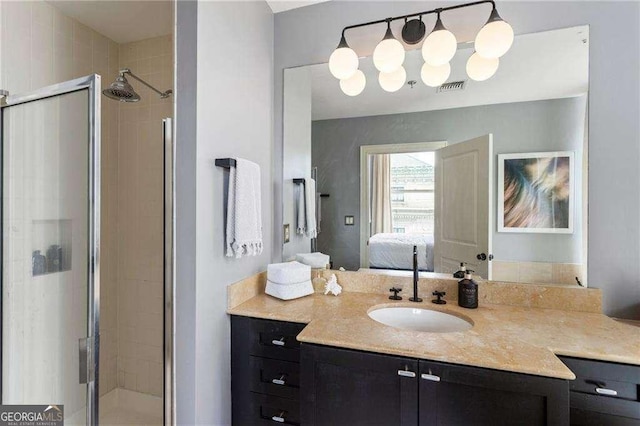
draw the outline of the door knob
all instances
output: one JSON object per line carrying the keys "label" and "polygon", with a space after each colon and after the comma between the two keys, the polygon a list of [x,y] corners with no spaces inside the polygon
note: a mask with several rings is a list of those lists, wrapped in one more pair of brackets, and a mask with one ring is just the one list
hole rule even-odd
{"label": "door knob", "polygon": [[479,253],[481,254],[477,254],[476,258],[481,261],[485,261],[487,258],[486,254],[484,253]]}

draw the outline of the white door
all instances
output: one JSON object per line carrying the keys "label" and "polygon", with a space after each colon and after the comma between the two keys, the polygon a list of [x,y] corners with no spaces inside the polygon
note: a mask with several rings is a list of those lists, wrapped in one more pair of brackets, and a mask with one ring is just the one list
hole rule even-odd
{"label": "white door", "polygon": [[491,270],[490,263],[492,248],[491,227],[493,223],[492,217],[493,193],[490,182],[493,172],[492,135],[490,134],[467,141],[450,145],[436,151],[435,182],[435,216],[434,261],[435,272],[452,273],[458,270],[460,262],[466,262],[475,274],[487,279],[491,279]]}

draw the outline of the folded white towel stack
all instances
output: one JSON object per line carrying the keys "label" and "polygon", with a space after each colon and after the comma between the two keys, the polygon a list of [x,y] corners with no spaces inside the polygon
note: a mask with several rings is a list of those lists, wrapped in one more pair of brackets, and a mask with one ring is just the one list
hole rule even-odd
{"label": "folded white towel stack", "polygon": [[263,250],[261,209],[261,191],[260,168],[257,164],[245,159],[236,158],[236,167],[231,167],[230,171],[227,206],[226,243],[227,247],[226,255],[230,257],[255,256],[261,254]]}
{"label": "folded white towel stack", "polygon": [[315,252],[313,253],[302,253],[296,254],[296,261],[308,265],[313,268],[320,268],[325,269],[330,262],[330,256],[319,252]]}
{"label": "folded white towel stack", "polygon": [[293,299],[305,296],[314,293],[313,286],[311,280],[311,267],[294,261],[285,263],[271,264],[267,266],[267,283],[265,293],[272,296],[285,300]]}

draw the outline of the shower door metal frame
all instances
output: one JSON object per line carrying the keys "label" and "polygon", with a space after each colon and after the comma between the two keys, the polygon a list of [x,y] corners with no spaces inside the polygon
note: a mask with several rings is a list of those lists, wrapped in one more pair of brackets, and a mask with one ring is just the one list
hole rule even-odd
{"label": "shower door metal frame", "polygon": [[174,305],[175,283],[175,270],[174,266],[175,252],[175,149],[173,134],[173,118],[166,118],[162,120],[163,132],[164,164],[164,176],[163,180],[164,194],[164,318],[164,396],[163,400],[164,424],[170,426],[176,424],[175,417],[175,403],[174,334],[175,312]]}
{"label": "shower door metal frame", "polygon": [[[87,361],[86,417],[88,425],[98,425],[99,362],[100,337],[99,333],[100,305],[100,183],[101,123],[101,78],[97,73],[87,76],[52,85],[24,94],[5,97],[0,104],[0,109],[84,90],[88,91],[89,128],[88,171],[89,184],[88,189],[88,255],[87,320]],[[4,209],[2,191],[4,184],[3,158],[4,152],[3,112],[0,111],[0,182],[0,224],[4,219]],[[2,400],[2,353],[0,349],[0,403]],[[0,257],[4,243],[3,227],[0,227]],[[0,343],[2,342],[2,303],[0,303]],[[2,298],[2,262],[0,262],[0,302]]]}

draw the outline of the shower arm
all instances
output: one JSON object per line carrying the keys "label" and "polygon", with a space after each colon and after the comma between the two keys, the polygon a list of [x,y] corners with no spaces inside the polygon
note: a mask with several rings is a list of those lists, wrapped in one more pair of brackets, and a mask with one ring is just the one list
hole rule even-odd
{"label": "shower arm", "polygon": [[126,68],[124,68],[119,71],[121,75],[127,74],[129,75],[152,90],[159,94],[161,98],[167,98],[171,95],[173,90],[169,89],[164,92],[162,92],[157,89],[133,73],[132,73],[130,69]]}

